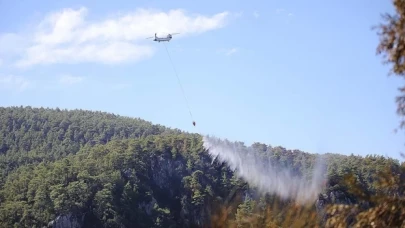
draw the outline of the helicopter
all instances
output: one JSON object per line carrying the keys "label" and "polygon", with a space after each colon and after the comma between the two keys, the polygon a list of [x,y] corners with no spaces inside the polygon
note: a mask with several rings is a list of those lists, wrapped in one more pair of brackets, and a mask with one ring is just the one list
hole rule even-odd
{"label": "helicopter", "polygon": [[149,37],[145,39],[155,38],[154,39],[153,41],[162,42],[166,41],[169,42],[172,38],[173,35],[179,34],[180,33],[175,33],[169,34],[165,37],[157,37],[156,32],[154,37]]}
{"label": "helicopter", "polygon": [[[165,37],[157,37],[157,33],[155,33],[154,37],[149,37],[145,39],[149,39],[154,38],[153,41],[159,42],[163,42],[165,41],[169,42],[172,38],[173,35],[179,34],[181,33],[174,33],[170,34],[170,33]],[[196,125],[196,121],[195,123],[194,119],[192,123],[195,128]],[[171,61],[170,55],[166,47],[167,54],[168,54],[170,59]],[[176,70],[175,72],[177,77],[178,77]],[[191,112],[189,109],[190,113],[191,118],[192,116],[191,117]],[[174,66],[173,64],[173,67],[175,70]]]}

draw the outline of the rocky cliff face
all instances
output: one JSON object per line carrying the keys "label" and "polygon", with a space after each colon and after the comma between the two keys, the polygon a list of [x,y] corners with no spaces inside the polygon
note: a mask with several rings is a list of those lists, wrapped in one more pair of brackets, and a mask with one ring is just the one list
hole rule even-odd
{"label": "rocky cliff face", "polygon": [[66,215],[61,215],[59,216],[54,220],[48,223],[48,228],[82,228],[84,216],[83,216],[80,218],[77,217],[72,215],[73,214],[68,214]]}
{"label": "rocky cliff face", "polygon": [[320,195],[318,199],[316,200],[315,205],[318,214],[321,219],[322,222],[326,222],[327,218],[326,213],[326,209],[327,205],[336,204],[350,205],[358,203],[357,201],[353,199],[350,195],[340,190],[332,190],[334,191],[329,191]]}
{"label": "rocky cliff face", "polygon": [[335,190],[333,191],[327,192],[320,195],[316,202],[316,207],[320,209],[324,207],[327,204],[354,204],[357,202],[354,200],[341,190]]}
{"label": "rocky cliff face", "polygon": [[187,169],[187,162],[184,158],[180,156],[173,158],[173,154],[166,153],[151,159],[150,172],[151,180],[154,182],[150,185],[155,187],[153,190],[160,202],[171,202],[162,206],[177,205],[179,219],[180,217],[185,227],[189,227],[193,225],[202,226],[206,225],[206,224],[209,219],[209,211],[205,210],[202,206],[196,206],[191,203],[192,202],[185,193],[186,191],[184,178],[192,175],[192,171]]}

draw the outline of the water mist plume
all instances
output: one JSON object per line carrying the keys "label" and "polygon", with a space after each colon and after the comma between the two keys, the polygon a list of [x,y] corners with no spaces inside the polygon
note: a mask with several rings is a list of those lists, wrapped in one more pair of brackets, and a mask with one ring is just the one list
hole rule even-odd
{"label": "water mist plume", "polygon": [[214,137],[204,136],[203,141],[203,145],[213,159],[217,159],[221,162],[225,162],[240,178],[249,183],[250,186],[255,187],[261,192],[266,193],[275,194],[284,199],[293,199],[301,204],[310,203],[314,202],[317,198],[322,189],[324,179],[323,175],[325,171],[322,160],[318,159],[312,174],[312,180],[308,181],[303,177],[293,176],[292,167],[283,167],[272,163],[268,157],[258,153],[258,152],[239,143],[231,143],[227,141],[222,141]]}

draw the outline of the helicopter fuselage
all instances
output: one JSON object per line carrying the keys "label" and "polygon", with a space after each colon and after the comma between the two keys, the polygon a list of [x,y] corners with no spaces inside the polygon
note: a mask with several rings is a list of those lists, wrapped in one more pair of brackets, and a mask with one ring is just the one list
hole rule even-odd
{"label": "helicopter fuselage", "polygon": [[167,41],[168,43],[172,38],[171,37],[161,38],[156,37],[154,40],[154,41],[161,42]]}

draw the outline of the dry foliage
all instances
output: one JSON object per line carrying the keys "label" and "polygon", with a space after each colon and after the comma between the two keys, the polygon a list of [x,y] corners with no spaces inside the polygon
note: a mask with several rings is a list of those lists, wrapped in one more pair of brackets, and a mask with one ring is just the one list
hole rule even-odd
{"label": "dry foliage", "polygon": [[272,205],[267,205],[264,210],[256,205],[253,212],[240,218],[236,216],[238,205],[243,203],[240,197],[233,202],[232,206],[222,207],[218,213],[213,217],[211,227],[233,227],[237,228],[252,227],[266,227],[270,228],[287,227],[323,227],[327,228],[338,227],[376,227],[405,228],[405,200],[403,191],[405,184],[405,167],[401,166],[400,175],[392,175],[392,171],[389,167],[383,172],[379,173],[376,182],[378,189],[374,194],[365,194],[353,175],[346,175],[342,184],[350,186],[349,191],[362,203],[367,202],[368,207],[361,204],[351,205],[344,205],[340,204],[326,205],[325,210],[325,221],[316,209],[314,205],[307,205],[305,206],[274,200]]}
{"label": "dry foliage", "polygon": [[[392,68],[390,73],[401,77],[405,77],[405,37],[404,39],[405,31],[405,0],[394,0],[393,3],[396,13],[393,15],[387,13],[383,15],[383,23],[375,27],[379,30],[378,34],[380,38],[380,42],[377,48],[377,54],[382,54],[385,60],[383,63],[392,64]],[[396,97],[397,106],[397,112],[400,116],[405,117],[405,86],[399,87],[400,95]],[[405,119],[401,123],[401,127],[405,127]]]}
{"label": "dry foliage", "polygon": [[404,194],[405,180],[404,176],[405,172],[405,167],[401,166],[399,174],[395,174],[388,168],[383,172],[379,173],[376,183],[377,191],[372,195],[364,195],[359,187],[353,179],[353,176],[350,176],[346,179],[347,183],[350,187],[351,192],[355,194],[360,199],[366,200],[372,205],[371,207],[363,208],[358,205],[329,205],[328,208],[327,213],[329,217],[326,223],[326,227],[393,227],[405,227],[405,201]]}

